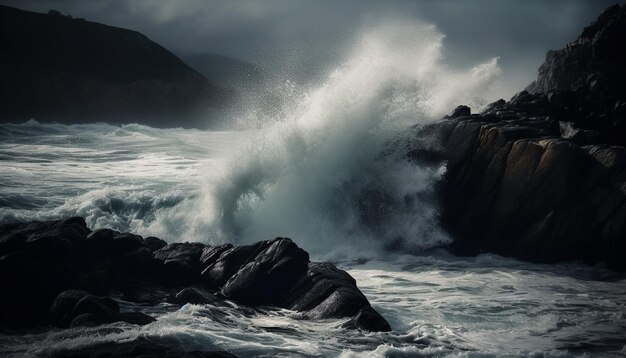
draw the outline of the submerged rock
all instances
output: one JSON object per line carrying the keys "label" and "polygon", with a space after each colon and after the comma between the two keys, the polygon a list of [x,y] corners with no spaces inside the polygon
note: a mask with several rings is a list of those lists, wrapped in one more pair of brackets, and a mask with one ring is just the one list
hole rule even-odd
{"label": "submerged rock", "polygon": [[118,303],[110,297],[98,297],[81,290],[68,290],[59,294],[52,305],[49,315],[51,323],[56,326],[64,328],[82,326],[94,326],[117,321],[122,321],[133,324],[144,325],[154,321],[154,318],[140,312],[126,312],[120,313],[120,309]]}

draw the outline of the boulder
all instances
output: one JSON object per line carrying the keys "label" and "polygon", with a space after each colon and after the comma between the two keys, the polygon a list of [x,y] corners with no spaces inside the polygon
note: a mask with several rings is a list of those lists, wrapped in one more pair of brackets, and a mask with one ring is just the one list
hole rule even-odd
{"label": "boulder", "polygon": [[248,305],[275,304],[280,298],[307,270],[310,256],[287,238],[278,238],[274,240],[263,242],[264,249],[251,259],[229,278],[227,282],[222,286],[221,293],[226,297]]}
{"label": "boulder", "polygon": [[87,244],[94,254],[99,256],[104,255],[108,256],[117,255],[137,249],[146,246],[141,236],[127,233],[122,233],[109,229],[98,229],[89,234],[87,238]]}
{"label": "boulder", "polygon": [[[96,297],[84,291],[74,290],[67,290],[58,295],[51,307],[49,316],[51,323],[59,327],[65,328],[71,326],[84,325],[94,325],[111,322],[115,321],[119,314],[119,306],[115,301],[108,297]],[[78,321],[74,322],[75,319],[81,317]]]}
{"label": "boulder", "polygon": [[179,304],[215,304],[222,300],[205,288],[200,286],[193,286],[184,289],[178,292],[175,296],[174,301]]}
{"label": "boulder", "polygon": [[146,324],[152,322],[153,318],[140,312],[120,312],[117,302],[107,295],[116,294],[126,301],[154,305],[166,302],[183,305],[187,303],[220,305],[225,298],[238,302],[241,310],[247,310],[246,306],[269,305],[298,311],[305,318],[315,319],[332,318],[347,318],[347,326],[373,330],[388,330],[389,326],[381,316],[373,310],[350,276],[332,265],[310,263],[308,254],[288,238],[279,238],[236,247],[231,245],[209,246],[199,243],[174,243],[163,246],[162,240],[104,229],[91,232],[84,226],[84,219],[74,219],[16,224],[0,227],[0,236],[5,254],[0,257],[0,277],[6,289],[0,297],[0,327],[26,328],[32,325],[42,325],[47,321],[59,327],[96,326],[105,323],[123,321],[133,324]]}
{"label": "boulder", "polygon": [[77,290],[67,290],[58,295],[50,309],[49,316],[50,322],[54,325],[61,328],[84,326],[96,326],[107,323],[122,321],[133,324],[144,325],[153,322],[154,318],[141,312],[120,312],[119,306],[116,301],[108,297],[99,297],[92,295],[85,291]]}
{"label": "boulder", "polygon": [[279,306],[303,313],[304,317],[313,319],[334,318],[351,318],[345,325],[370,331],[391,331],[390,326],[370,305],[367,299],[356,286],[356,281],[349,274],[329,263],[310,263],[305,274],[279,299]]}
{"label": "boulder", "polygon": [[154,252],[154,258],[161,264],[160,273],[160,278],[163,282],[180,285],[197,282],[200,272],[200,258],[205,247],[202,243],[185,243],[176,243],[170,244]]}

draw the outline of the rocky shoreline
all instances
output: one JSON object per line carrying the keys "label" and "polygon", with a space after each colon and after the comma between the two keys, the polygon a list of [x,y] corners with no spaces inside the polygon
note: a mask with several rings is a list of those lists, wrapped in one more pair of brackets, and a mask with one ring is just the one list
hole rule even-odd
{"label": "rocky shoreline", "polygon": [[508,101],[500,100],[488,105],[482,113],[472,115],[470,107],[459,106],[441,122],[416,130],[415,137],[434,136],[438,143],[427,150],[409,151],[408,155],[415,160],[423,160],[426,156],[447,161],[447,171],[440,189],[443,211],[442,222],[453,238],[452,250],[457,254],[468,255],[490,252],[536,262],[552,262],[580,260],[593,264],[602,263],[615,270],[626,270],[626,93],[623,83],[626,78],[626,51],[623,46],[626,35],[626,6],[615,5],[603,12],[595,23],[585,29],[578,39],[559,50],[549,52],[536,81]]}
{"label": "rocky shoreline", "polygon": [[368,331],[389,331],[389,324],[371,306],[350,275],[329,263],[310,262],[308,254],[289,239],[281,238],[235,247],[231,245],[209,246],[199,243],[167,243],[161,239],[102,229],[92,231],[88,229],[83,218],[76,217],[63,220],[0,225],[0,279],[3,284],[3,293],[0,297],[0,326],[5,333],[19,333],[37,330],[98,325],[118,321],[142,325],[154,321],[153,317],[140,311],[128,312],[121,311],[118,301],[137,303],[147,307],[165,302],[181,306],[187,303],[219,305],[229,301],[251,308],[269,306],[294,310],[303,319],[346,318],[345,327],[362,329]]}

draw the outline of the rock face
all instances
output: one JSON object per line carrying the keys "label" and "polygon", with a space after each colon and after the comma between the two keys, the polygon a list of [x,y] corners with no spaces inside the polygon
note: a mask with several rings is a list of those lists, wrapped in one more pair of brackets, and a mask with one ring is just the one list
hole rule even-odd
{"label": "rock face", "polygon": [[[138,122],[158,126],[175,126],[196,127],[204,124],[197,122],[195,114],[199,108],[217,106],[222,102],[225,94],[210,84],[206,78],[189,67],[169,51],[137,32],[64,16],[52,10],[49,14],[32,13],[0,5],[0,115],[0,122],[21,122],[34,118],[41,122],[54,121],[69,123],[82,123],[100,120],[111,122]],[[179,120],[172,123],[172,117]]]}
{"label": "rock face", "polygon": [[373,331],[391,330],[388,323],[372,308],[352,277],[330,264],[310,263],[308,254],[287,238],[278,238],[236,248],[231,245],[209,246],[199,243],[180,243],[168,244],[157,238],[144,238],[140,236],[106,229],[90,231],[81,217],[55,221],[23,223],[0,226],[0,280],[3,286],[3,293],[0,297],[0,328],[22,330],[48,322],[59,327],[90,326],[119,321],[135,324],[148,324],[154,319],[140,312],[121,312],[117,302],[109,296],[115,292],[127,301],[149,304],[164,302],[183,304],[188,303],[217,304],[227,299],[249,306],[267,305],[285,308],[300,312],[303,318],[315,319],[330,318],[350,318],[346,326]]}
{"label": "rock face", "polygon": [[[470,110],[459,106],[445,121],[419,131],[435,132],[443,146],[440,152],[447,161],[447,171],[441,189],[443,200],[443,223],[455,239],[452,247],[457,253],[474,255],[483,252],[492,252],[538,262],[552,262],[568,260],[583,260],[590,263],[606,262],[613,269],[626,270],[626,132],[626,99],[624,87],[624,44],[626,40],[626,7],[615,6],[608,9],[573,43],[560,50],[549,52],[545,64],[541,66],[537,81],[508,101],[500,100],[491,104],[480,114],[471,114]],[[408,153],[418,159],[424,153]]]}
{"label": "rock face", "polygon": [[626,69],[624,65],[626,61],[626,49],[623,45],[623,40],[626,33],[626,21],[624,6],[614,5],[604,11],[594,23],[584,29],[578,39],[561,49],[547,52],[545,63],[539,69],[539,77],[526,89],[532,93],[546,93],[551,90],[556,89],[575,91],[589,87],[596,91],[603,91],[610,93],[623,95],[626,90],[623,85],[626,75]]}

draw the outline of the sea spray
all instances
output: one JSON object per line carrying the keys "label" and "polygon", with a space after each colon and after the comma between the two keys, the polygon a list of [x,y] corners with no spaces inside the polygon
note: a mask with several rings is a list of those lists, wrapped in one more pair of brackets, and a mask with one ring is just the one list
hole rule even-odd
{"label": "sea spray", "polygon": [[[412,128],[435,121],[460,102],[480,107],[499,71],[496,58],[464,71],[447,67],[442,54],[444,36],[430,25],[394,20],[370,26],[355,40],[355,46],[347,51],[346,60],[333,71],[323,83],[295,94],[293,86],[287,86],[286,98],[297,99],[284,108],[281,115],[265,123],[261,129],[235,132],[216,132],[175,129],[155,129],[139,125],[110,126],[106,124],[78,125],[40,124],[34,121],[19,125],[2,125],[3,153],[13,161],[1,175],[7,189],[0,199],[13,206],[0,207],[0,218],[3,222],[83,215],[91,228],[106,227],[161,237],[168,241],[201,241],[215,244],[227,242],[244,243],[281,236],[289,236],[316,257],[340,260],[383,255],[387,251],[415,252],[445,244],[449,240],[439,227],[437,202],[433,193],[434,185],[445,171],[445,163],[414,163],[406,158],[407,145],[433,145],[432,138],[411,139]],[[31,183],[18,194],[9,188]]]}
{"label": "sea spray", "polygon": [[[422,201],[421,198],[431,198],[434,185],[444,171],[444,163],[427,166],[409,162],[401,145],[389,150],[389,143],[400,140],[409,127],[433,122],[458,103],[477,104],[489,85],[500,73],[496,58],[466,71],[453,71],[443,64],[442,53],[443,36],[433,26],[397,21],[389,21],[364,31],[345,63],[332,72],[324,84],[308,91],[284,120],[272,123],[249,137],[249,146],[231,157],[225,171],[208,185],[197,205],[202,206],[213,241],[249,242],[279,236],[291,236],[306,249],[318,254],[331,251],[343,257],[380,252],[380,246],[415,251],[441,245],[449,240],[437,225],[437,206],[433,200]],[[205,228],[200,226],[196,235],[200,235]]]}

